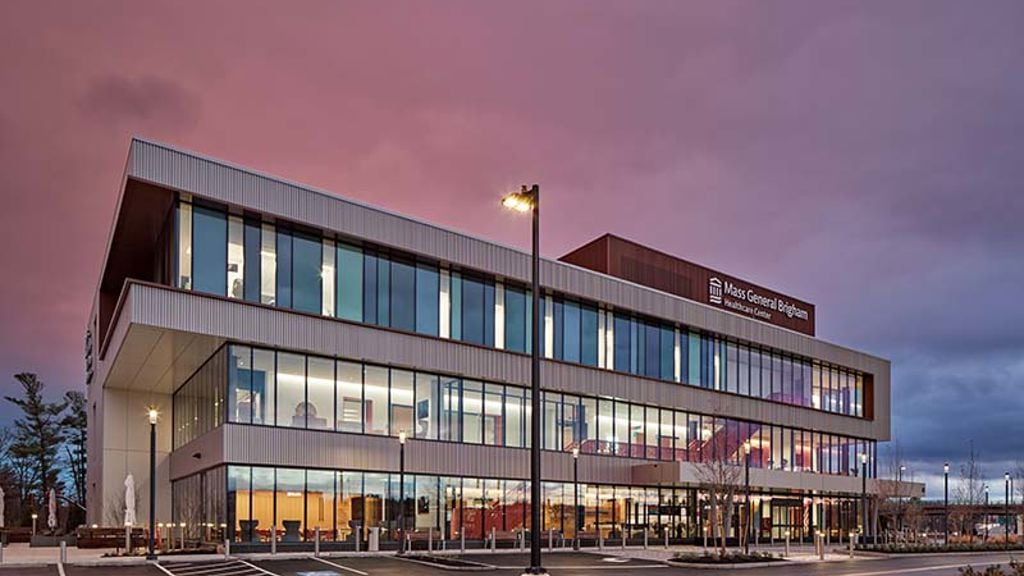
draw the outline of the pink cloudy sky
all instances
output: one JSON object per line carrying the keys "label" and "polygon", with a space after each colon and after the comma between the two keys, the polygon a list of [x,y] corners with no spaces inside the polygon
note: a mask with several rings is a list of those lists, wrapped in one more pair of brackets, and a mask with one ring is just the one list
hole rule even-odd
{"label": "pink cloudy sky", "polygon": [[997,477],[1024,447],[1024,330],[1022,222],[1024,215],[1024,3],[1018,1],[784,2],[242,2],[64,2],[6,0],[0,6],[0,285],[0,373],[7,391],[14,371],[36,371],[57,390],[81,387],[83,332],[131,136],[136,133],[507,243],[527,246],[526,224],[495,208],[499,193],[522,182],[541,182],[546,193],[542,252],[553,258],[607,230],[734,273],[817,303],[820,336],[894,360],[896,432],[923,477],[947,456],[957,462],[973,437]]}

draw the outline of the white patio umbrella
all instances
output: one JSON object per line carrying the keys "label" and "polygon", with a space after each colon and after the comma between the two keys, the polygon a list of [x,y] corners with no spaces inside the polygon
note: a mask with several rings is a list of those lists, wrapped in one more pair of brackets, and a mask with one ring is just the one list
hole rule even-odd
{"label": "white patio umbrella", "polygon": [[136,522],[136,515],[135,510],[136,506],[135,485],[133,475],[129,473],[124,483],[125,487],[125,513],[124,517],[125,525],[130,526],[134,525]]}
{"label": "white patio umbrella", "polygon": [[52,487],[49,492],[48,503],[48,525],[52,532],[57,526],[57,501],[55,491]]}

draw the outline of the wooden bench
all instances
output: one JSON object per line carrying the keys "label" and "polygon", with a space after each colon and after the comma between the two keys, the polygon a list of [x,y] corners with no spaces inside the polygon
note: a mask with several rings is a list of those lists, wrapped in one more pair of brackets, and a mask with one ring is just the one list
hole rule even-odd
{"label": "wooden bench", "polygon": [[[126,528],[108,527],[99,527],[95,528],[79,527],[76,531],[79,548],[123,548],[126,540]],[[145,547],[148,543],[148,531],[143,528],[131,528],[131,546],[136,547]]]}
{"label": "wooden bench", "polygon": [[31,541],[32,531],[31,527],[13,527],[0,529],[0,537],[7,543],[27,543]]}

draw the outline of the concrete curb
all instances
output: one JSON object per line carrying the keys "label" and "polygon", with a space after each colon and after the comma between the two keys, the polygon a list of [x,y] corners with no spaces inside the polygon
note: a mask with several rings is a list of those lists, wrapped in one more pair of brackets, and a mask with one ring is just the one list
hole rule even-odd
{"label": "concrete curb", "polygon": [[663,562],[669,566],[703,570],[735,570],[780,567],[788,566],[792,567],[795,563],[787,560],[781,560],[766,562],[734,563],[725,563],[717,564],[693,562],[683,562],[672,560],[667,560]]}
{"label": "concrete curb", "polygon": [[437,569],[449,571],[470,572],[479,572],[496,570],[498,566],[467,560],[459,560],[468,564],[473,564],[473,566],[454,566],[422,560],[415,557],[411,557],[395,555],[395,559],[403,561],[431,567]]}

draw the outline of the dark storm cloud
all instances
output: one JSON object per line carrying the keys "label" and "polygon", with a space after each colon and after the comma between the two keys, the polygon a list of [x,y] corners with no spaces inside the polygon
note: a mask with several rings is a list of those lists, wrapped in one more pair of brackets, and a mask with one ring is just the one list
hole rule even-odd
{"label": "dark storm cloud", "polygon": [[159,77],[147,76],[132,78],[114,75],[108,75],[94,79],[90,82],[80,100],[80,106],[84,115],[94,120],[106,122],[124,122],[131,125],[154,124],[183,129],[191,128],[197,121],[200,111],[200,102],[198,97],[177,83]]}

